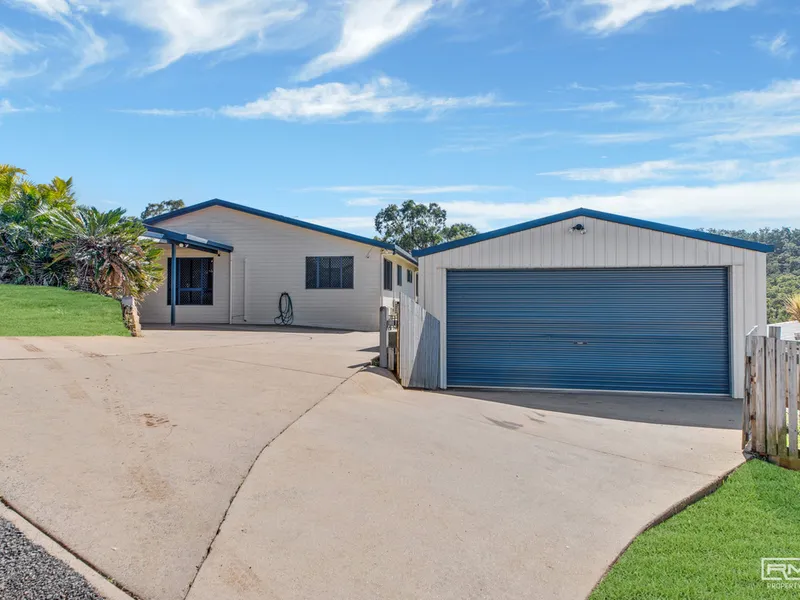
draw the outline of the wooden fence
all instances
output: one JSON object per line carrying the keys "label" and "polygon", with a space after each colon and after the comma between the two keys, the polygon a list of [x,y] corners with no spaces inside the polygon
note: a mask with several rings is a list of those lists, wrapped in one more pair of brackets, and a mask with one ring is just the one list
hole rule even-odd
{"label": "wooden fence", "polygon": [[412,299],[405,295],[401,295],[399,326],[398,330],[399,358],[398,364],[400,381],[404,387],[435,389],[439,387],[440,321],[431,315]]}
{"label": "wooden fence", "polygon": [[774,462],[793,467],[800,466],[800,457],[798,453],[798,404],[800,388],[798,384],[800,352],[800,342],[781,340],[779,328],[770,328],[769,337],[750,335],[746,337],[745,396],[743,407],[743,426],[742,445],[745,450],[768,458]]}

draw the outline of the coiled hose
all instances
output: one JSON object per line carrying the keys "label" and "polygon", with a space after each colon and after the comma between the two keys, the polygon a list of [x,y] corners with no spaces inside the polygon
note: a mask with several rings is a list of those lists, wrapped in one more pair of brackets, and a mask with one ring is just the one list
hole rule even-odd
{"label": "coiled hose", "polygon": [[281,294],[279,301],[279,315],[274,320],[275,325],[292,325],[294,318],[292,301],[290,295],[286,292]]}

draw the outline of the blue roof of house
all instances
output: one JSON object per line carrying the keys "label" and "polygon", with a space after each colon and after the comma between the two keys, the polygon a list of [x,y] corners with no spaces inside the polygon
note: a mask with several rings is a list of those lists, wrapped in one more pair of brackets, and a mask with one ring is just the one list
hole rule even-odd
{"label": "blue roof of house", "polygon": [[219,252],[217,251],[231,252],[234,250],[233,246],[199,237],[194,235],[180,232],[174,230],[156,227],[145,222],[145,226],[147,230],[147,236],[154,239],[174,243],[183,244],[189,247],[207,251]]}
{"label": "blue roof of house", "polygon": [[461,239],[414,251],[413,256],[420,257],[488,240],[542,226],[577,217],[589,217],[602,220],[711,242],[763,252],[772,252],[775,248],[770,245],[679,227],[602,212],[584,208],[579,208],[574,210],[565,212]]}
{"label": "blue roof of house", "polygon": [[406,250],[394,244],[350,233],[292,218],[234,203],[219,199],[213,199],[147,219],[143,222],[147,226],[182,215],[213,207],[222,207],[288,224],[318,232],[365,244],[390,250],[416,265],[418,261]]}

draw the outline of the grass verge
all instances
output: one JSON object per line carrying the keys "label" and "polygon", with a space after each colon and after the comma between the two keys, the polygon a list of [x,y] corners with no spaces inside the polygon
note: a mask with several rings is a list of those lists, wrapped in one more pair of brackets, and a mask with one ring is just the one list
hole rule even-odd
{"label": "grass verge", "polygon": [[0,285],[0,336],[86,336],[107,335],[124,336],[130,334],[123,322],[120,304],[114,299],[87,293],[70,291],[59,288],[32,286]]}
{"label": "grass verge", "polygon": [[738,600],[800,598],[800,580],[782,588],[761,579],[761,557],[800,557],[800,472],[786,470],[762,461],[751,460],[735,471],[717,491],[638,537],[626,551],[591,595],[589,600],[630,600],[714,599]]}

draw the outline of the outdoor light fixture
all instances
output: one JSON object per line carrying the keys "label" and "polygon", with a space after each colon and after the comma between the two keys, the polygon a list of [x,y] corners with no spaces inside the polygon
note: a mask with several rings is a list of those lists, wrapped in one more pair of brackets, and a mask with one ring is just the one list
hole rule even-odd
{"label": "outdoor light fixture", "polygon": [[585,234],[586,232],[584,225],[579,223],[579,224],[574,225],[571,229],[572,231],[582,233],[580,234]]}

